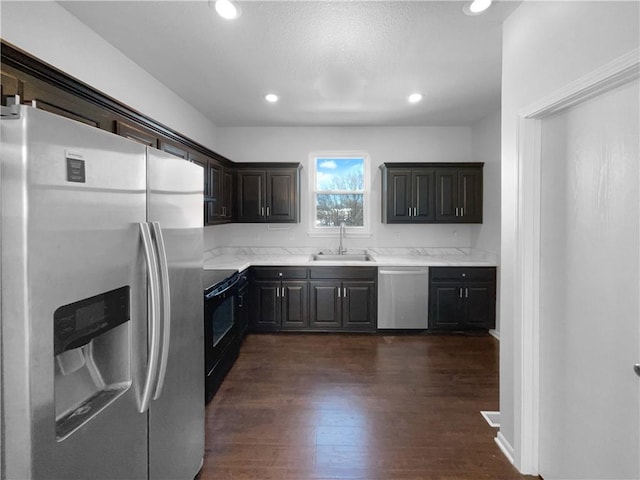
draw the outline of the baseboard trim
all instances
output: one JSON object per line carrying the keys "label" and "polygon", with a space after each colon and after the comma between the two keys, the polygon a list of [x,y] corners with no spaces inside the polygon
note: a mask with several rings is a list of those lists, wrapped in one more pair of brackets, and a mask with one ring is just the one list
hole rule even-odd
{"label": "baseboard trim", "polygon": [[500,333],[499,331],[494,329],[490,329],[489,332],[489,334],[496,338],[498,340],[500,340]]}
{"label": "baseboard trim", "polygon": [[494,428],[499,428],[500,426],[500,412],[498,411],[480,411],[481,414],[485,420],[489,425],[490,426]]}
{"label": "baseboard trim", "polygon": [[502,434],[501,432],[498,432],[496,437],[493,439],[505,456],[509,460],[511,464],[514,464],[514,450],[513,448]]}

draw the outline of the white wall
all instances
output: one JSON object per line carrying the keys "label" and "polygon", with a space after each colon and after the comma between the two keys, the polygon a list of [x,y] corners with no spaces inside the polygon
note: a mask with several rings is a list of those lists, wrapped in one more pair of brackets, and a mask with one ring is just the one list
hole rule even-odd
{"label": "white wall", "polygon": [[506,21],[503,28],[502,125],[502,212],[500,313],[501,319],[500,386],[501,436],[514,449],[515,464],[519,466],[522,452],[519,406],[521,402],[520,380],[521,370],[521,320],[519,312],[515,311],[515,299],[514,281],[518,261],[516,241],[518,190],[517,149],[518,112],[569,83],[639,46],[639,2],[545,2],[525,1]]}
{"label": "white wall", "polygon": [[44,61],[170,128],[215,151],[215,126],[198,111],[125,56],[55,2],[11,1],[1,1],[0,5],[1,13],[0,33],[4,40]]}
{"label": "white wall", "polygon": [[387,225],[381,223],[381,173],[378,166],[385,162],[461,162],[478,160],[472,153],[470,127],[237,127],[218,128],[217,152],[239,162],[299,162],[303,164],[301,188],[302,194],[302,208],[301,223],[287,226],[248,224],[222,225],[205,228],[205,250],[220,246],[316,246],[324,248],[337,248],[337,238],[325,238],[309,237],[309,156],[310,152],[333,151],[366,151],[371,159],[370,171],[372,187],[371,202],[371,214],[372,236],[368,238],[346,238],[346,248],[382,247],[451,246],[472,247],[472,237],[480,227],[476,225]]}
{"label": "white wall", "polygon": [[[477,249],[493,253],[498,260],[498,287],[496,305],[500,305],[500,248],[501,226],[501,113],[499,109],[472,125],[471,133],[471,142],[474,161],[484,162],[483,177],[483,224],[472,230],[471,246]],[[496,324],[495,331],[500,335],[501,322],[499,308],[496,314]]]}
{"label": "white wall", "polygon": [[499,109],[472,125],[471,131],[471,142],[474,161],[484,162],[483,177],[483,224],[472,233],[472,244],[476,248],[493,253],[499,256],[500,250],[501,197],[500,191],[501,185],[501,113]]}

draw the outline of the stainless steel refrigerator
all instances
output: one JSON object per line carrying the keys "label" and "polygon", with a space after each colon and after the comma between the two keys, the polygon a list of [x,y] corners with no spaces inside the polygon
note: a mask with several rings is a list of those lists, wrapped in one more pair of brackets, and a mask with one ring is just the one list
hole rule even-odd
{"label": "stainless steel refrigerator", "polygon": [[204,451],[202,244],[203,173],[201,167],[109,133],[27,106],[4,107],[1,123],[1,253],[2,479],[192,479],[200,468]]}

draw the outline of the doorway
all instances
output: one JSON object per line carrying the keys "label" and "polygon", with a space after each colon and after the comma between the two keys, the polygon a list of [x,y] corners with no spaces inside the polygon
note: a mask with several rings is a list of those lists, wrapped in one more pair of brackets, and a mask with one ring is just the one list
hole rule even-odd
{"label": "doorway", "polygon": [[639,150],[640,85],[637,79],[540,119],[540,193],[539,388],[539,473],[546,479],[640,479],[638,455],[640,448],[640,379],[633,373],[633,364],[640,361],[639,249],[640,241]]}

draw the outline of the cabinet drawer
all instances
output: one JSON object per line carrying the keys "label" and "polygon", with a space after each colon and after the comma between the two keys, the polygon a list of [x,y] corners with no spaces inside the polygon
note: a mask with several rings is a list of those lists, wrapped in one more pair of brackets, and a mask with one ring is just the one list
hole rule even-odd
{"label": "cabinet drawer", "polygon": [[342,279],[359,280],[363,279],[368,280],[375,280],[377,277],[377,267],[354,267],[333,266],[329,267],[314,267],[310,268],[310,279]]}
{"label": "cabinet drawer", "polygon": [[464,281],[481,281],[496,282],[496,267],[430,267],[429,269],[431,281],[453,281],[457,282]]}
{"label": "cabinet drawer", "polygon": [[307,267],[253,267],[253,279],[264,280],[293,279],[307,279]]}

